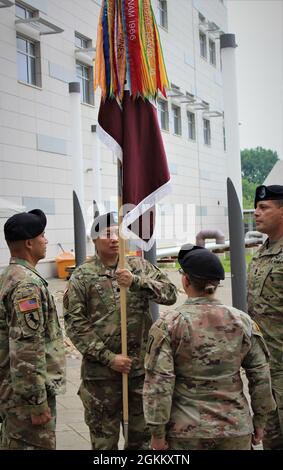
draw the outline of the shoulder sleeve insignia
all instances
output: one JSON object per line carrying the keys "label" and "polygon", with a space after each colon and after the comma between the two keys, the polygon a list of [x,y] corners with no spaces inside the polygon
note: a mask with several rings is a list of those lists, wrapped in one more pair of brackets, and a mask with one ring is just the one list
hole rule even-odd
{"label": "shoulder sleeve insignia", "polygon": [[19,300],[18,303],[19,308],[20,312],[24,313],[39,309],[39,304],[36,298],[24,298],[26,299]]}
{"label": "shoulder sleeve insignia", "polygon": [[35,331],[39,328],[40,324],[40,320],[38,311],[32,311],[26,313],[24,318],[25,318],[26,323],[30,329],[34,330]]}
{"label": "shoulder sleeve insignia", "polygon": [[150,354],[150,351],[154,340],[154,336],[152,335],[150,335],[148,339],[146,352],[149,354]]}

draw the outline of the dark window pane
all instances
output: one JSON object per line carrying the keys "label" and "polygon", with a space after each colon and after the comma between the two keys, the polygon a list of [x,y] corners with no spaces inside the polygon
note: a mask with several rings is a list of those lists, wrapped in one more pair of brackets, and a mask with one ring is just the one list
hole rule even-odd
{"label": "dark window pane", "polygon": [[83,76],[85,79],[89,79],[89,68],[87,67],[83,67]]}
{"label": "dark window pane", "polygon": [[89,102],[88,89],[88,83],[85,79],[83,82],[83,101],[87,103]]}
{"label": "dark window pane", "polygon": [[29,83],[34,84],[35,86],[36,82],[35,65],[35,59],[33,58],[29,58],[28,65],[28,72]]}
{"label": "dark window pane", "polygon": [[33,56],[35,56],[35,45],[33,43],[29,42],[28,43],[28,53]]}
{"label": "dark window pane", "polygon": [[87,48],[87,40],[86,39],[82,39],[81,43],[82,47],[83,48]]}

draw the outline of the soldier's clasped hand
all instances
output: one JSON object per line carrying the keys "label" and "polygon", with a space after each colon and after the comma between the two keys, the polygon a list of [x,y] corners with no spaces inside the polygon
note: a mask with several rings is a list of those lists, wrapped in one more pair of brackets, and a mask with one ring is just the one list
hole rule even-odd
{"label": "soldier's clasped hand", "polygon": [[127,288],[130,287],[133,281],[133,275],[129,270],[125,269],[118,269],[116,272],[117,281],[119,285],[119,286]]}
{"label": "soldier's clasped hand", "polygon": [[40,414],[37,414],[31,413],[31,417],[32,425],[35,426],[47,424],[51,419],[51,412],[49,407],[48,410],[47,410]]}
{"label": "soldier's clasped hand", "polygon": [[122,373],[126,373],[127,375],[130,371],[132,363],[132,360],[128,357],[121,354],[117,354],[114,358],[114,359],[111,365],[111,368],[116,371]]}

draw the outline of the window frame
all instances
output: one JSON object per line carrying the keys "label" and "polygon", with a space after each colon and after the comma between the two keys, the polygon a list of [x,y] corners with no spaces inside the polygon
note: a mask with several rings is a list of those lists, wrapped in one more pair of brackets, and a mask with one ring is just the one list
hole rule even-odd
{"label": "window frame", "polygon": [[[173,104],[172,105],[173,116],[174,130],[174,135],[181,136],[182,134],[182,128],[181,111],[181,107],[177,105]],[[177,114],[174,112],[177,111]],[[177,123],[177,127],[176,125]]]}
{"label": "window frame", "polygon": [[203,118],[203,130],[204,140],[204,144],[208,146],[211,146],[211,129],[210,120],[205,118]]}
{"label": "window frame", "polygon": [[[196,117],[194,112],[188,110],[187,113],[188,132],[188,136],[189,140],[195,141],[196,139]],[[189,118],[193,117],[193,119],[192,120]]]}
{"label": "window frame", "polygon": [[[17,32],[16,36],[17,46],[16,44],[17,64],[17,79],[22,83],[38,87],[41,87],[41,74],[40,51],[40,44],[39,42],[24,35]],[[20,74],[19,63],[18,57],[25,57],[26,75],[26,79],[23,79]],[[18,47],[18,39],[24,41],[26,44],[26,51],[23,50]],[[34,46],[34,51],[32,54],[30,51],[30,45]],[[34,68],[33,74],[32,72],[32,63]]]}
{"label": "window frame", "polygon": [[[210,64],[216,67],[216,45],[215,41],[212,40],[214,39],[209,38],[209,58]],[[211,45],[213,45],[213,49],[211,49]]]}
{"label": "window frame", "polygon": [[[27,19],[31,18],[35,16],[36,10],[33,9],[24,5],[20,2],[15,2],[15,14],[16,18],[23,19]],[[24,16],[18,15],[17,13],[17,9],[20,9],[24,11],[25,12]]]}
{"label": "window frame", "polygon": [[160,99],[157,99],[157,103],[158,117],[161,130],[169,132],[169,118],[168,103],[166,100],[162,99],[158,98]]}
{"label": "window frame", "polygon": [[207,60],[207,35],[201,30],[199,30],[199,35],[200,51],[200,55],[203,59]]}
{"label": "window frame", "polygon": [[168,30],[168,9],[167,0],[158,0],[158,8],[157,6],[159,13],[159,23],[158,21],[159,26],[160,26],[166,30]]}
{"label": "window frame", "polygon": [[[90,47],[90,42],[92,41],[88,38],[84,36],[77,32],[75,32],[75,46],[80,49],[85,49],[89,47]],[[78,45],[76,40],[78,40],[80,41],[80,45],[79,43]]]}
{"label": "window frame", "polygon": [[[82,62],[78,60],[76,62],[76,76],[80,83],[81,103],[86,104],[93,106],[94,106],[94,98],[93,85],[92,87],[93,81],[93,67]],[[78,66],[81,67],[82,73],[81,75],[78,75]],[[87,69],[88,75],[88,76],[84,75],[84,71],[86,71]],[[84,86],[87,84],[87,87]]]}

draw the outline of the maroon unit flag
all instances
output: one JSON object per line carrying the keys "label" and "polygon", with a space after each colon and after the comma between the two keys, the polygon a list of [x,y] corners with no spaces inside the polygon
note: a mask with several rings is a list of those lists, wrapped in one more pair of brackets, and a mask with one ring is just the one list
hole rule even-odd
{"label": "maroon unit flag", "polygon": [[[127,206],[124,215],[122,227],[123,233],[131,238],[135,238],[138,245],[146,251],[150,249],[154,242],[153,225],[148,223],[149,218],[147,216],[145,224],[142,218],[163,197],[170,191],[170,175],[155,106],[149,100],[139,97],[134,99],[129,92],[125,91],[122,103],[118,104],[117,100],[109,98],[101,101],[98,119],[98,132],[101,139],[115,154],[122,161],[123,175],[122,195],[123,207]],[[138,224],[138,232],[132,225],[139,219],[143,222]],[[127,205],[131,205],[130,210]]]}

